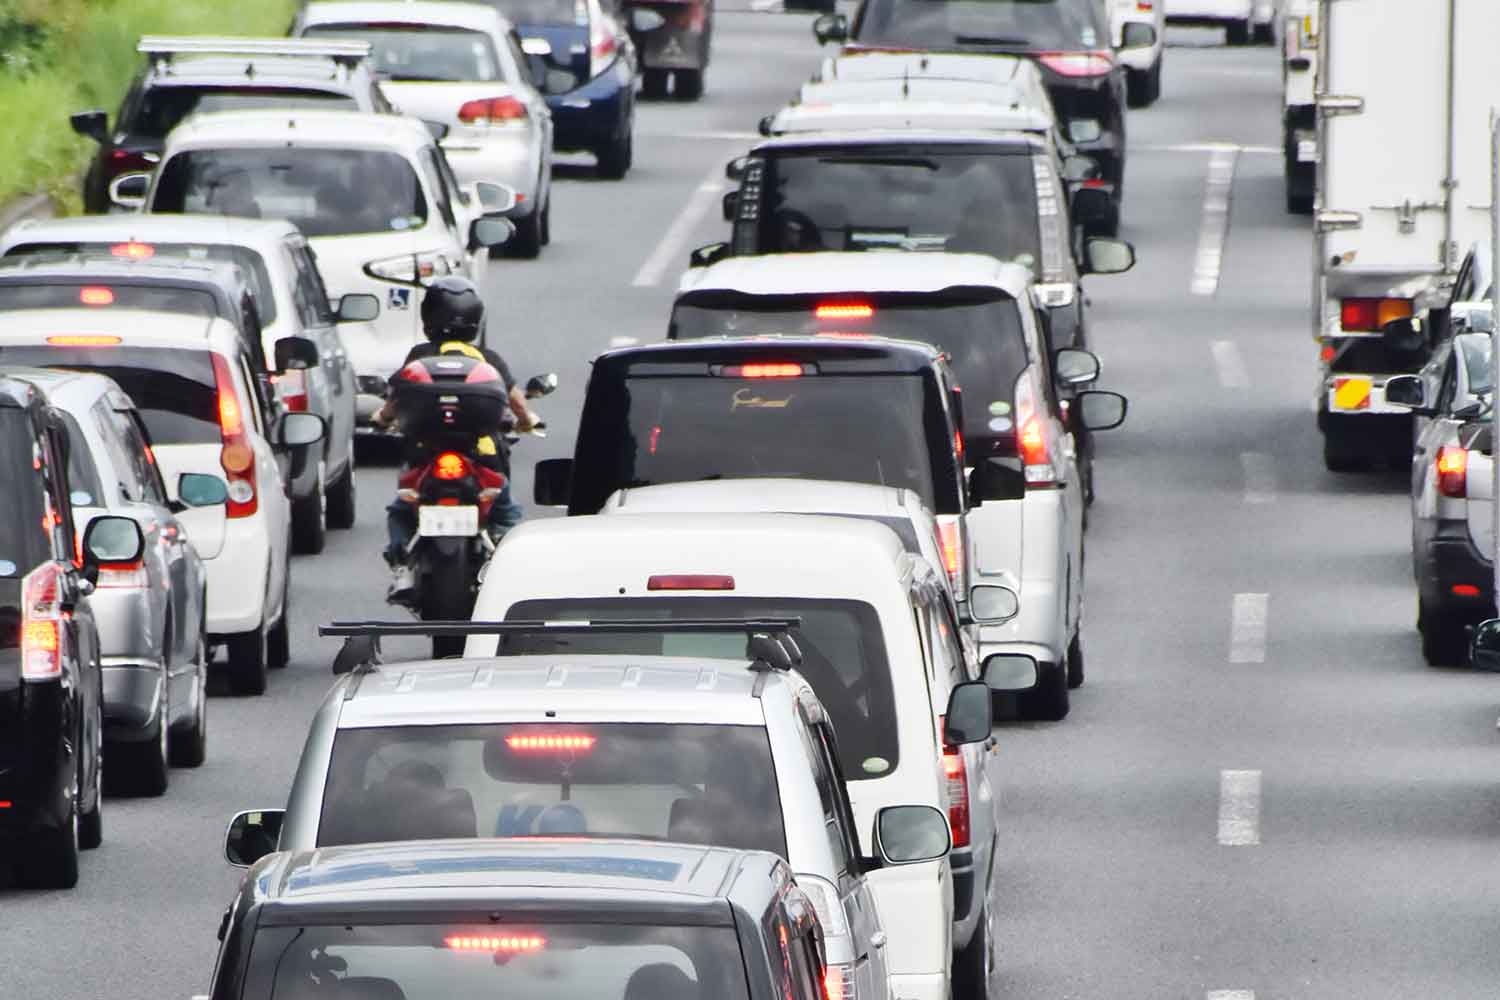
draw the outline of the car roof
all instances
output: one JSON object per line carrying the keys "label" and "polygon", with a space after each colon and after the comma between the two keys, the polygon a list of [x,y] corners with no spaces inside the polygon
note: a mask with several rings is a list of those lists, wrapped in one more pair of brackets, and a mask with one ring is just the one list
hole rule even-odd
{"label": "car roof", "polygon": [[997,289],[1018,300],[1024,297],[1033,279],[1028,268],[983,254],[930,251],[911,252],[889,251],[872,252],[825,251],[821,252],[731,256],[705,267],[688,269],[677,290],[679,299],[705,292],[737,292],[750,295],[869,293],[880,292],[939,293],[950,289],[980,287]]}
{"label": "car roof", "polygon": [[663,484],[622,489],[613,494],[605,506],[612,514],[628,514],[690,511],[696,513],[804,513],[843,516],[909,518],[923,515],[921,496],[907,488],[840,481],[778,478],[749,480],[726,480]]}
{"label": "car roof", "polygon": [[50,402],[65,408],[72,403],[90,401],[119,389],[111,378],[94,372],[14,366],[0,369],[0,374],[22,379],[35,385]]}
{"label": "car roof", "polygon": [[953,79],[998,83],[1020,82],[1030,78],[1040,82],[1040,74],[1031,60],[1022,56],[1004,53],[966,53],[852,50],[825,60],[812,79],[817,82],[904,78],[915,79]]}
{"label": "car roof", "polygon": [[874,337],[859,340],[823,338],[812,336],[757,336],[753,337],[713,337],[622,347],[607,351],[594,358],[594,372],[607,372],[651,364],[708,364],[792,354],[800,359],[832,366],[847,365],[850,372],[922,373],[942,364],[943,355],[937,348],[923,342]]}
{"label": "car roof", "polygon": [[461,2],[445,2],[441,0],[375,0],[364,2],[340,0],[337,2],[315,2],[307,4],[299,18],[301,26],[379,22],[385,24],[430,24],[466,28],[479,31],[508,30],[511,25],[496,8],[483,3]]}
{"label": "car roof", "polygon": [[67,218],[23,220],[5,231],[0,241],[7,248],[29,243],[152,242],[181,242],[238,245],[254,247],[267,246],[301,234],[295,223],[281,219],[250,219],[221,216],[166,213],[129,213],[71,217]]}
{"label": "car roof", "polygon": [[132,323],[122,323],[119,319],[121,313],[89,307],[81,308],[22,310],[4,312],[4,323],[0,325],[0,344],[28,344],[45,342],[46,337],[57,334],[98,334],[118,337],[121,345],[128,347],[166,347],[228,350],[225,339],[232,345],[242,344],[241,338],[233,326],[221,318],[131,309]]}
{"label": "car roof", "polygon": [[753,147],[751,156],[784,150],[849,145],[901,145],[946,144],[992,145],[999,147],[1019,147],[1025,152],[1036,152],[1045,149],[1045,140],[1034,133],[999,129],[931,127],[897,127],[854,130],[834,130],[777,136],[762,140]]}
{"label": "car roof", "polygon": [[[910,129],[954,130],[979,130],[1049,132],[1056,124],[1045,110],[1016,103],[1008,89],[986,87],[982,84],[943,81],[935,87],[928,81],[908,87],[895,81],[890,94],[879,96],[872,92],[863,95],[813,96],[804,103],[788,105],[775,114],[769,130],[774,133],[837,132],[864,129],[888,131]],[[837,85],[841,88],[856,87],[873,91],[875,84]],[[992,101],[974,90],[997,91]]]}
{"label": "car roof", "polygon": [[197,260],[174,257],[138,259],[93,253],[65,253],[0,259],[0,283],[27,283],[50,279],[65,280],[85,279],[100,282],[207,285],[217,288],[243,286],[246,282],[243,274],[233,262],[207,259]]}
{"label": "car roof", "polygon": [[314,148],[399,149],[409,153],[433,144],[432,134],[420,120],[402,116],[350,111],[283,109],[272,108],[217,112],[189,117],[171,133],[168,143],[171,150],[211,147],[305,146]]}
{"label": "car roof", "polygon": [[15,366],[10,367],[0,366],[0,407],[13,408],[28,408],[43,397],[38,387],[32,384],[26,376],[32,369]]}

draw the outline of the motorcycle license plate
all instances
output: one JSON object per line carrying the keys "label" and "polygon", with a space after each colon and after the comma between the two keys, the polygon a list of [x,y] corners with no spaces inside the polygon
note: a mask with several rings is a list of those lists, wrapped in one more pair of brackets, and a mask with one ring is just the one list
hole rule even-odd
{"label": "motorcycle license plate", "polygon": [[426,537],[469,537],[479,534],[479,511],[477,506],[434,506],[419,507],[419,535]]}

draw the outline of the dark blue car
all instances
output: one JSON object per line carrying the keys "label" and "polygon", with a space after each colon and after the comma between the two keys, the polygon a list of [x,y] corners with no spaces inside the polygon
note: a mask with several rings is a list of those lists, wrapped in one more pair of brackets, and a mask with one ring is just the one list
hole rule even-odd
{"label": "dark blue car", "polygon": [[554,123],[554,149],[564,152],[590,152],[596,155],[601,177],[622,179],[632,164],[634,107],[637,64],[632,43],[622,24],[596,0],[488,0],[515,25],[537,81],[558,71],[572,75],[575,84],[567,90],[550,84],[544,90]]}

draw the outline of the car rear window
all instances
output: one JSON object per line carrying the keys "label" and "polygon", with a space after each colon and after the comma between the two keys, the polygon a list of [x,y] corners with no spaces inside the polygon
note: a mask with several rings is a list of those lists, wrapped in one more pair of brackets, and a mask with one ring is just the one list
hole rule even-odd
{"label": "car rear window", "polygon": [[309,26],[304,31],[304,37],[330,37],[370,42],[372,67],[380,77],[394,81],[500,81],[505,77],[491,37],[483,32],[459,28],[412,24],[384,24],[344,23]]}
{"label": "car rear window", "polygon": [[763,728],[742,726],[602,723],[578,724],[517,723],[507,724],[342,729],[336,734],[317,837],[319,846],[452,837],[622,837],[722,845],[785,854],[785,837],[768,737]]}
{"label": "car rear window", "polygon": [[0,345],[0,365],[18,365],[93,372],[112,377],[135,404],[146,425],[153,445],[220,443],[221,439],[218,411],[218,399],[211,356],[207,351],[119,346],[69,346],[44,344],[40,345]]}
{"label": "car rear window", "polygon": [[588,24],[588,9],[584,0],[489,0],[489,5],[498,10],[515,25],[534,26],[575,26]]}
{"label": "car rear window", "polygon": [[868,0],[854,26],[853,38],[865,45],[891,44],[924,49],[1091,50],[1109,47],[1107,29],[1095,8],[1096,0]]}
{"label": "car rear window", "polygon": [[[540,1000],[747,1000],[744,964],[735,928],[722,926],[654,926],[614,919],[596,924],[542,920],[496,924],[487,910],[467,919],[436,923],[339,923],[296,926],[264,922],[256,929],[241,1000],[303,1000],[307,998],[518,998]],[[565,847],[543,859],[482,858],[499,870],[575,873],[627,876],[668,888],[681,872],[678,863],[625,857],[570,856]]]}
{"label": "car rear window", "polygon": [[1009,147],[893,145],[781,150],[767,157],[758,248],[765,252],[900,249],[983,253],[1034,268],[1040,259],[1039,209],[1034,168],[1030,155],[1003,152]]}
{"label": "car rear window", "polygon": [[1469,391],[1473,394],[1488,394],[1490,390],[1492,337],[1487,334],[1465,334],[1455,338],[1458,349],[1462,351],[1469,383]]}
{"label": "car rear window", "polygon": [[291,220],[308,238],[405,231],[423,228],[427,219],[427,198],[414,168],[403,156],[391,152],[357,149],[275,147],[190,150],[175,154],[164,166],[153,196],[152,211]]}
{"label": "car rear window", "polygon": [[[41,476],[33,466],[35,441],[29,416],[25,411],[12,407],[0,407],[0,481],[4,482],[5,503],[0,504],[0,578],[20,578],[48,558],[48,539],[41,528],[45,510],[45,497]],[[13,642],[14,622],[9,629],[0,627],[0,640],[7,645]]]}
{"label": "car rear window", "polygon": [[964,430],[972,445],[985,440],[985,455],[996,440],[1013,444],[1014,386],[1029,362],[1021,318],[1015,300],[994,290],[974,289],[946,291],[941,297],[930,295],[878,294],[803,296],[748,296],[731,293],[707,293],[690,296],[674,306],[668,337],[676,340],[720,335],[743,336],[782,333],[792,335],[839,335],[864,334],[923,341],[942,349],[948,355],[962,392]]}
{"label": "car rear window", "polygon": [[75,309],[84,306],[101,310],[140,310],[192,316],[208,319],[218,317],[218,304],[213,294],[203,289],[155,285],[111,283],[107,280],[91,281],[80,280],[49,281],[26,284],[0,281],[0,311],[48,309]]}
{"label": "car rear window", "polygon": [[267,108],[330,110],[360,110],[357,100],[349,94],[301,88],[197,85],[161,85],[152,87],[145,92],[126,130],[135,138],[162,139],[189,115]]}
{"label": "car rear window", "polygon": [[[802,625],[790,632],[804,655],[798,671],[807,679],[832,717],[839,740],[839,754],[845,777],[852,781],[883,777],[899,762],[899,744],[890,665],[877,610],[861,601],[784,598],[682,596],[673,598],[536,599],[519,602],[507,610],[507,620],[683,619],[726,618],[802,618]],[[553,637],[509,636],[500,643],[499,653],[601,653],[748,658],[744,634],[646,632],[639,634]]]}

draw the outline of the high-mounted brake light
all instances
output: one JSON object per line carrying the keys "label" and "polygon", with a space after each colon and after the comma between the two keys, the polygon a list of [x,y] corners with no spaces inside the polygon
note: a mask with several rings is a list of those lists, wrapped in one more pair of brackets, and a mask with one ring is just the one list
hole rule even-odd
{"label": "high-mounted brake light", "polygon": [[815,307],[815,318],[822,320],[834,320],[867,319],[873,318],[875,311],[872,305],[864,303],[825,303]]}
{"label": "high-mounted brake light", "polygon": [[1106,50],[1095,50],[1078,52],[1044,52],[1035,54],[1037,61],[1043,66],[1060,75],[1068,77],[1088,77],[1105,75],[1114,69],[1115,63],[1110,53]]}
{"label": "high-mounted brake light", "polygon": [[37,567],[22,580],[22,617],[20,633],[21,657],[21,679],[29,681],[47,681],[59,679],[62,675],[61,649],[63,612],[61,604],[61,586],[62,568],[55,562],[48,562]]}
{"label": "high-mounted brake light", "polygon": [[794,363],[751,363],[739,365],[726,365],[722,367],[721,374],[727,377],[737,377],[750,379],[759,378],[790,378],[799,377],[805,373],[803,365]]}
{"label": "high-mounted brake light", "polygon": [[676,574],[674,575],[654,575],[648,578],[647,591],[676,590],[735,590],[734,576],[705,574]]}
{"label": "high-mounted brake light", "polygon": [[1458,446],[1446,445],[1440,448],[1436,457],[1437,484],[1440,493],[1451,498],[1464,498],[1466,494],[1467,464],[1468,456],[1467,449]]}
{"label": "high-mounted brake light", "polygon": [[535,952],[543,949],[546,944],[546,939],[539,935],[517,934],[503,935],[453,935],[443,939],[446,947],[454,951],[481,953],[514,952]]}
{"label": "high-mounted brake light", "polygon": [[112,246],[109,250],[113,256],[139,260],[152,258],[156,252],[153,245],[132,241]]}
{"label": "high-mounted brake light", "polygon": [[221,465],[225,472],[228,497],[225,514],[231,519],[252,516],[258,509],[255,468],[255,454],[245,427],[243,410],[228,362],[218,353],[210,353],[215,377],[218,412],[222,442]]}
{"label": "high-mounted brake light", "polygon": [[463,456],[454,452],[444,452],[437,457],[434,464],[434,474],[437,479],[448,481],[460,479],[466,475],[467,469],[467,464]]}
{"label": "high-mounted brake light", "polygon": [[99,286],[85,286],[79,290],[79,299],[82,304],[90,306],[108,306],[114,304],[115,296],[110,288]]}
{"label": "high-mounted brake light", "polygon": [[586,751],[593,749],[597,741],[594,736],[583,734],[539,734],[535,735],[507,735],[505,742],[511,751],[524,752]]}
{"label": "high-mounted brake light", "polygon": [[942,764],[946,780],[949,803],[949,816],[953,847],[969,847],[971,836],[971,819],[966,767],[960,748],[945,747],[942,756]]}
{"label": "high-mounted brake light", "polygon": [[57,346],[87,347],[114,346],[121,343],[121,337],[110,335],[55,335],[47,337],[47,343]]}
{"label": "high-mounted brake light", "polygon": [[529,115],[524,103],[511,95],[490,98],[472,100],[463,104],[458,111],[459,121],[465,124],[488,126],[522,125],[528,120]]}
{"label": "high-mounted brake light", "polygon": [[1380,332],[1388,323],[1413,316],[1413,303],[1411,299],[1362,297],[1341,299],[1340,326],[1346,332]]}
{"label": "high-mounted brake light", "polygon": [[1478,586],[1471,584],[1456,584],[1451,587],[1451,591],[1455,596],[1473,598],[1481,597],[1481,591]]}

